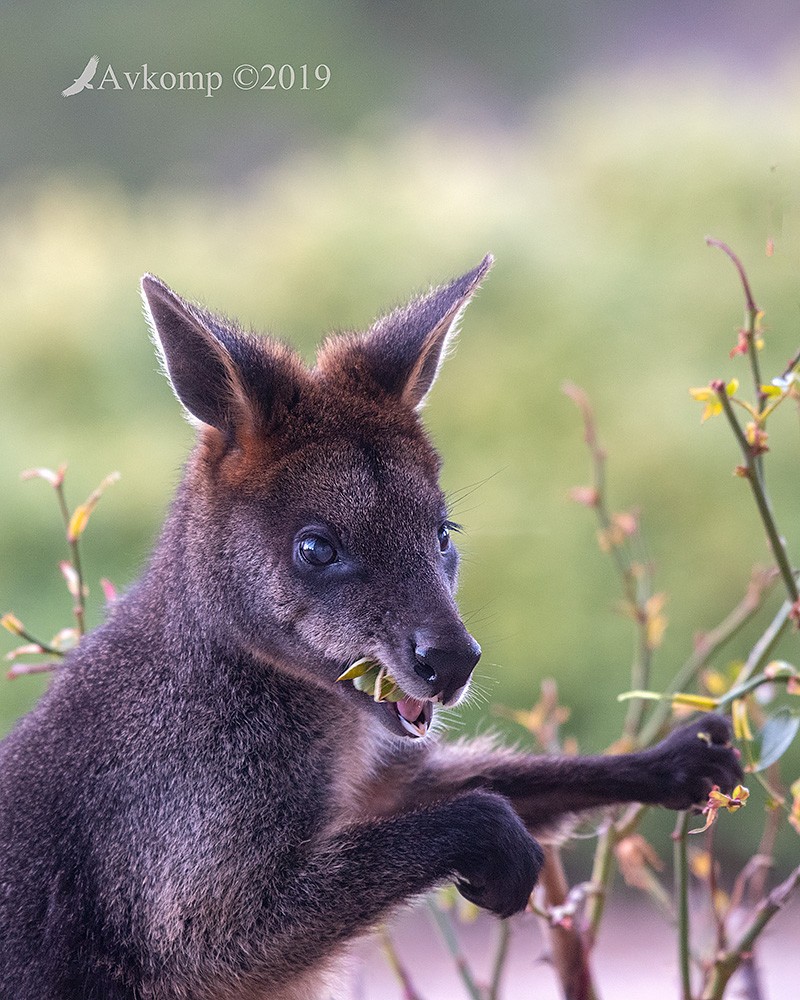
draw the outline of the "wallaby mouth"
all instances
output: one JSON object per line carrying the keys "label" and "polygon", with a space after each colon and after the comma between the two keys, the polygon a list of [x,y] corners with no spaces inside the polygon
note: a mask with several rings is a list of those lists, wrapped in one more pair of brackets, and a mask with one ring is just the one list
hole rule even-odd
{"label": "wallaby mouth", "polygon": [[431,701],[423,702],[409,697],[405,697],[397,702],[389,703],[388,708],[395,711],[404,730],[413,737],[423,737],[427,734],[433,713],[433,706]]}
{"label": "wallaby mouth", "polygon": [[406,695],[397,682],[389,673],[386,667],[366,657],[357,660],[341,673],[336,681],[351,681],[355,688],[371,698],[376,703],[385,703],[385,708],[395,722],[399,722],[402,732],[414,738],[426,737],[433,715],[433,704],[431,700],[423,701]]}

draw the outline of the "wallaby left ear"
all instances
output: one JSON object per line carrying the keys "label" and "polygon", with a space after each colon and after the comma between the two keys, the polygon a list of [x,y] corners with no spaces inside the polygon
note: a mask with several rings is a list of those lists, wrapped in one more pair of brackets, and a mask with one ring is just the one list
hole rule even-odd
{"label": "wallaby left ear", "polygon": [[478,266],[466,274],[378,320],[359,342],[359,352],[372,378],[391,395],[400,396],[403,402],[413,408],[420,408],[438,374],[441,364],[456,333],[461,314],[495,260],[488,254]]}

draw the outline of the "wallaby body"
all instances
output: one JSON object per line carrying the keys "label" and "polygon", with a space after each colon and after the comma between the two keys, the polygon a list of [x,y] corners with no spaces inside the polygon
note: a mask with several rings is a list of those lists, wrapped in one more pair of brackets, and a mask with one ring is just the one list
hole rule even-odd
{"label": "wallaby body", "polygon": [[[712,716],[676,732],[652,750],[621,757],[554,760],[467,743],[449,747],[428,733],[435,710],[459,701],[480,653],[455,607],[456,558],[438,478],[439,462],[417,415],[463,308],[490,264],[488,257],[476,270],[380,320],[366,333],[326,342],[312,370],[281,344],[249,336],[182,300],[151,276],[142,283],[154,333],[176,394],[200,429],[198,444],[143,579],[115,607],[108,622],[80,643],[35,709],[0,747],[0,999],[9,1000],[302,1000],[327,997],[343,946],[408,899],[448,879],[476,903],[506,917],[524,907],[541,865],[542,853],[528,831],[546,830],[566,813],[615,802],[647,801],[682,809],[702,800],[713,782],[729,789],[740,774],[724,721]],[[384,665],[405,694],[398,701],[378,703],[337,676],[362,656]]]}

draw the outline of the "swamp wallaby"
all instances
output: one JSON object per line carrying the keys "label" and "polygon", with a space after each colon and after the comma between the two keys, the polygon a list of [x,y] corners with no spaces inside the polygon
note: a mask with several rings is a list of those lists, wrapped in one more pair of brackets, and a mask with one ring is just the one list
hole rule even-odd
{"label": "swamp wallaby", "polygon": [[[467,898],[503,917],[524,909],[543,860],[533,834],[552,828],[565,813],[637,800],[681,809],[703,801],[713,782],[729,790],[741,775],[725,721],[712,715],[676,731],[657,747],[628,755],[553,760],[468,742],[450,746],[435,739],[436,711],[461,699],[481,651],[460,620],[454,599],[457,562],[446,505],[438,483],[439,461],[418,416],[464,307],[492,263],[488,256],[475,270],[377,321],[367,333],[329,338],[310,369],[286,346],[248,333],[182,299],[151,275],[142,279],[146,307],[171,385],[198,430],[198,442],[144,577],[115,606],[107,623],[80,642],[34,711],[20,722],[0,748],[0,997],[9,1000],[284,1000],[327,997],[343,946],[415,895],[451,879]],[[339,675],[363,658],[383,667],[393,696],[379,702]]]}

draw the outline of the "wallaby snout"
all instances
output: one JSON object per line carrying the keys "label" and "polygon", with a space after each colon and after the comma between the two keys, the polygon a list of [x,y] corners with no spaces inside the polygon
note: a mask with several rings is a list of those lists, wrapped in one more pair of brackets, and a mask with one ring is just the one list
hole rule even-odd
{"label": "wallaby snout", "polygon": [[481,656],[481,648],[472,636],[465,632],[463,638],[458,641],[448,640],[444,637],[437,637],[430,633],[420,632],[415,638],[414,654],[415,658],[414,667],[415,673],[430,685],[432,697],[438,696],[444,705],[452,704],[457,700],[468,682],[473,670]]}

